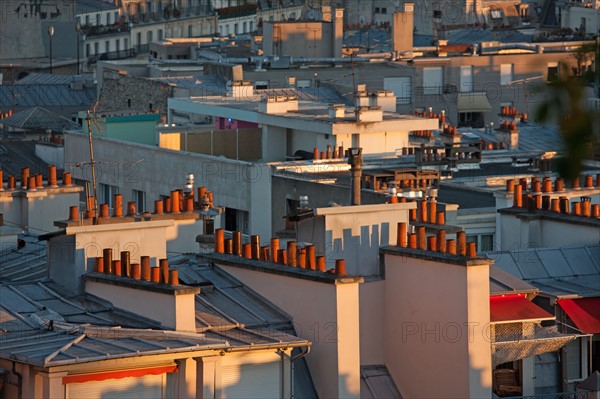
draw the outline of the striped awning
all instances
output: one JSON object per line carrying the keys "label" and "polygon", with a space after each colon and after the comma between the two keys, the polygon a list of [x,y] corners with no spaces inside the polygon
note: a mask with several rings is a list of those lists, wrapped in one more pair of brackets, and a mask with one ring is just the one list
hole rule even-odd
{"label": "striped awning", "polygon": [[459,93],[457,99],[457,107],[459,113],[472,112],[488,112],[492,109],[490,104],[485,93]]}

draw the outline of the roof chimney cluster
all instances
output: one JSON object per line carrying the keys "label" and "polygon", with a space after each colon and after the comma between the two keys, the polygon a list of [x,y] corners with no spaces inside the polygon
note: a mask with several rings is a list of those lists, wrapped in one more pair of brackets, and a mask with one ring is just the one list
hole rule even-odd
{"label": "roof chimney cluster", "polygon": [[[57,167],[51,164],[48,168],[48,178],[45,187],[42,173],[31,175],[29,166],[21,168],[20,185],[17,187],[16,177],[12,175],[8,176],[6,188],[4,185],[3,180],[3,173],[0,169],[0,191],[5,190],[16,190],[18,189],[31,191],[41,189],[56,188],[58,187],[57,178]],[[71,175],[68,171],[63,174],[62,186],[72,186],[72,180]]]}
{"label": "roof chimney cluster", "polygon": [[[123,214],[123,199],[122,194],[115,194],[113,198],[113,212],[111,217],[109,210],[109,205],[105,203],[99,205],[98,223],[115,223],[125,221],[132,221],[127,218],[133,218],[140,216],[151,219],[158,216],[160,219],[162,215],[177,215],[188,216],[193,213],[195,218],[197,216],[196,212],[208,208],[214,208],[213,196],[212,192],[206,190],[206,187],[199,187],[197,191],[198,195],[197,202],[195,198],[194,192],[184,193],[183,189],[173,190],[167,198],[154,201],[154,213],[144,212],[138,215],[135,201],[130,201],[127,203],[126,214]],[[94,197],[88,197],[84,220],[93,219],[95,216],[95,206]],[[71,206],[69,210],[69,222],[79,222],[79,206]]]}
{"label": "roof chimney cluster", "polygon": [[336,258],[335,269],[327,270],[325,256],[316,256],[315,246],[311,244],[299,246],[295,241],[288,241],[286,248],[280,248],[280,242],[279,238],[271,238],[270,245],[260,246],[260,235],[252,235],[249,243],[243,243],[241,232],[237,231],[232,232],[232,238],[225,239],[225,232],[223,228],[215,230],[215,245],[214,252],[216,253],[236,255],[244,258],[273,263],[302,269],[313,270],[323,272],[332,272],[339,276],[346,276],[345,260]]}
{"label": "roof chimney cluster", "polygon": [[327,150],[319,152],[319,148],[315,147],[313,151],[313,160],[325,159],[329,160],[334,159],[341,159],[345,158],[346,154],[345,154],[343,146],[338,147],[337,152],[332,146],[328,144],[327,146]]}
{"label": "roof chimney cluster", "polygon": [[[550,194],[562,193],[566,192],[565,186],[563,178],[557,177],[554,181],[549,177],[544,177],[542,181],[537,177],[533,177],[529,186],[526,178],[521,178],[518,182],[512,179],[506,181],[506,192],[513,192],[513,207],[518,208],[526,208],[531,211],[536,210],[548,210],[554,212],[579,216],[600,218],[600,205],[596,204],[591,205],[591,197],[582,196],[580,202],[572,202],[569,210],[569,198],[566,196],[560,196],[552,199]],[[593,176],[589,175],[585,176],[584,185],[583,189],[600,189],[600,174],[596,174],[595,185]],[[571,182],[570,190],[581,190],[579,177]]]}
{"label": "roof chimney cluster", "polygon": [[149,256],[141,256],[140,263],[131,263],[129,250],[120,252],[120,259],[112,259],[113,252],[111,248],[104,248],[102,257],[96,257],[95,262],[94,271],[98,273],[103,273],[132,279],[172,285],[179,285],[178,271],[174,269],[169,269],[168,259],[159,259],[159,266],[151,267]]}
{"label": "roof chimney cluster", "polygon": [[427,236],[425,226],[416,226],[416,233],[407,233],[407,223],[399,221],[397,231],[397,246],[406,247],[416,249],[450,254],[464,256],[472,258],[476,258],[476,242],[471,242],[467,243],[465,230],[457,232],[456,239],[446,239],[446,231],[442,229],[437,231],[435,236]]}

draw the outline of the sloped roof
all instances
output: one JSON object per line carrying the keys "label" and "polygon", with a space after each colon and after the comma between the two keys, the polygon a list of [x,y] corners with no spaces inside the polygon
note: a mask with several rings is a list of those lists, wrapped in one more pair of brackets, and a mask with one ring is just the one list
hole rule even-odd
{"label": "sloped roof", "polygon": [[[4,84],[0,85],[0,107],[4,108],[13,107],[33,107],[37,106],[48,107],[59,107],[76,106],[85,108],[89,107],[96,98],[97,94],[95,85],[84,85],[79,77],[36,73],[32,73],[12,84]],[[78,89],[74,87],[81,85]],[[77,85],[72,85],[72,83],[77,83]]]}
{"label": "sloped roof", "polygon": [[[170,258],[171,264],[180,271],[181,281],[191,285],[202,286],[202,294],[196,296],[196,320],[198,329],[196,333],[182,333],[162,330],[159,322],[115,307],[107,301],[89,294],[80,295],[69,292],[45,278],[45,274],[32,274],[28,280],[21,283],[2,279],[3,274],[9,277],[16,266],[34,262],[32,269],[45,269],[45,242],[39,242],[36,255],[29,253],[10,252],[10,267],[0,267],[0,280],[4,280],[0,287],[0,329],[7,332],[0,335],[0,356],[46,367],[56,365],[161,353],[208,350],[217,348],[242,347],[254,348],[287,346],[292,347],[309,345],[308,341],[294,336],[291,317],[223,271],[213,266],[199,266],[195,260],[179,255]],[[304,368],[304,378],[311,380],[305,365],[299,366]]]}
{"label": "sloped roof", "polygon": [[[35,236],[25,235],[20,237],[25,243],[24,247],[18,248],[16,244],[12,245],[7,244],[0,250],[0,281],[6,282],[38,281],[46,277],[46,266],[47,262],[46,253],[46,242],[39,242]],[[10,220],[5,220],[5,225],[23,228],[26,226],[17,226]]]}
{"label": "sloped roof", "polygon": [[186,333],[170,331],[143,330],[116,328],[103,328],[56,323],[52,323],[48,330],[37,330],[14,332],[0,335],[0,356],[35,365],[46,367],[103,360],[158,354],[230,348],[230,343],[223,339],[210,338],[202,334]]}
{"label": "sloped roof", "polygon": [[[21,141],[5,141],[0,144],[0,169],[3,171],[4,179],[11,175],[16,176],[20,176],[21,168],[25,166],[30,167],[30,175],[41,174],[47,179],[47,170],[48,164],[36,155],[35,151],[36,143],[32,141],[19,140]],[[60,168],[63,165],[56,165]]]}
{"label": "sloped roof", "polygon": [[577,297],[587,297],[600,296],[600,244],[586,246],[555,248],[536,248],[513,251],[490,252],[486,255],[494,260],[495,266],[537,287],[542,293],[560,298]]}
{"label": "sloped roof", "polygon": [[361,398],[366,399],[401,399],[402,397],[389,372],[385,365],[372,365],[368,366],[361,366]]}
{"label": "sloped roof", "polygon": [[46,129],[50,129],[54,131],[61,131],[65,129],[79,128],[78,124],[60,115],[41,107],[38,106],[19,112],[7,118],[1,119],[0,121],[3,125],[25,130]]}

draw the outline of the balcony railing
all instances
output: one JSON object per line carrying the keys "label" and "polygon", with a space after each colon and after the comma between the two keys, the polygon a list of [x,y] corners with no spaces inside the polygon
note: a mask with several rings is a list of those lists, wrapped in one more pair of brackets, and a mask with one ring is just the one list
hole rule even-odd
{"label": "balcony railing", "polygon": [[137,54],[135,49],[128,49],[124,50],[103,53],[87,57],[88,66],[89,65],[93,64],[100,60],[116,60],[130,58]]}
{"label": "balcony railing", "polygon": [[124,33],[129,32],[130,28],[128,23],[127,22],[123,23],[108,25],[86,25],[81,28],[81,31],[85,33],[89,37],[113,34],[120,33]]}

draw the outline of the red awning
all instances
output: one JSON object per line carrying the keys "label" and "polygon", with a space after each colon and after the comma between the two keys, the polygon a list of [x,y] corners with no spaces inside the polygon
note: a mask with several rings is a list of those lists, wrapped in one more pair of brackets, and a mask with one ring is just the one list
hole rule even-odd
{"label": "red awning", "polygon": [[523,295],[514,295],[494,296],[490,297],[490,321],[493,323],[505,323],[527,321],[549,320],[555,318],[554,316],[530,301]]}
{"label": "red awning", "polygon": [[586,333],[591,334],[600,333],[600,297],[591,297],[593,298],[563,299],[557,301],[560,306],[569,317],[575,324],[577,328]]}

